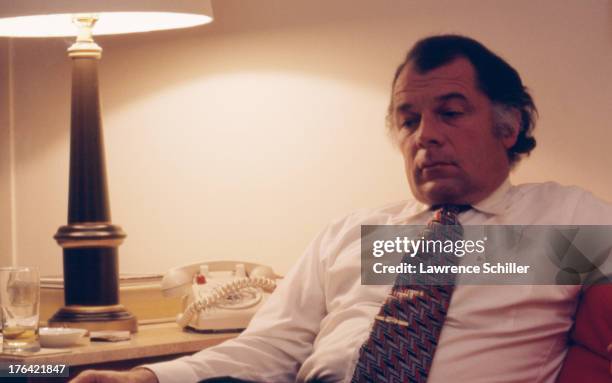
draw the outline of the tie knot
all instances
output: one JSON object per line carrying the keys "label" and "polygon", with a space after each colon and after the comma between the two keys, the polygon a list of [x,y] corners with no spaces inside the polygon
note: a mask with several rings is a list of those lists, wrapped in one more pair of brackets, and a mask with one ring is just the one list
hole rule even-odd
{"label": "tie knot", "polygon": [[442,205],[438,205],[431,208],[434,209],[434,215],[432,221],[438,222],[445,225],[455,225],[459,224],[457,215],[463,212],[468,210],[472,207],[469,205],[461,205],[446,204]]}

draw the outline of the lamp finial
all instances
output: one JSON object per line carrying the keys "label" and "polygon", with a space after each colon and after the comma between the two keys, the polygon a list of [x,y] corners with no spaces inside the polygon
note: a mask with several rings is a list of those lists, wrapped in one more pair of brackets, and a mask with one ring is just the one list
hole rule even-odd
{"label": "lamp finial", "polygon": [[76,14],[72,16],[72,21],[78,29],[76,41],[68,50],[69,56],[72,57],[90,57],[101,58],[102,48],[94,42],[92,32],[94,26],[98,19],[98,16],[94,14]]}

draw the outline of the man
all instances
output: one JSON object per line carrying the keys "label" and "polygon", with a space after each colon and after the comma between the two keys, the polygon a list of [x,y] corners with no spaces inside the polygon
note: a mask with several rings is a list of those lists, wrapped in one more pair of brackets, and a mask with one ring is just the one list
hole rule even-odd
{"label": "man", "polygon": [[[226,376],[252,381],[286,382],[293,381],[350,381],[361,364],[361,348],[381,318],[377,315],[392,286],[364,286],[360,279],[360,225],[426,224],[439,205],[470,205],[457,216],[462,225],[522,224],[527,225],[612,224],[612,207],[580,189],[551,183],[513,186],[507,181],[511,168],[536,146],[532,134],[536,109],[517,72],[507,63],[474,40],[459,36],[447,35],[423,39],[413,47],[395,74],[388,117],[389,128],[404,158],[407,179],[416,201],[396,203],[377,210],[360,211],[332,223],[318,235],[266,304],[239,337],[189,357],[139,368],[126,373],[110,372],[86,372],[74,382],[187,382]],[[438,382],[488,382],[492,380],[512,382],[554,382],[565,356],[567,339],[580,290],[579,286],[462,286],[455,287],[431,364],[417,381]]]}

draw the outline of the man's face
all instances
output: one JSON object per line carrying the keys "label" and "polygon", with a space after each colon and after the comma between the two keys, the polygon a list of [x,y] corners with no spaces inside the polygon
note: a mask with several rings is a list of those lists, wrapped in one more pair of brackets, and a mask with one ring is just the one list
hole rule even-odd
{"label": "man's face", "polygon": [[393,108],[392,115],[395,132],[404,158],[407,178],[415,198],[427,204],[453,203],[458,204],[474,204],[485,198],[499,186],[509,173],[509,164],[506,152],[516,141],[516,132],[498,139],[493,133],[493,105],[486,95],[477,88],[475,72],[470,62],[463,58],[457,58],[449,63],[424,74],[418,74],[409,63],[399,75],[393,90]]}

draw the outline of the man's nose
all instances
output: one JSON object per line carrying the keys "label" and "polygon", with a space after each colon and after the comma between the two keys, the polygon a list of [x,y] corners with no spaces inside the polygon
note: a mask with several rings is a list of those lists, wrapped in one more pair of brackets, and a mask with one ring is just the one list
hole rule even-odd
{"label": "man's nose", "polygon": [[417,141],[418,145],[424,148],[432,146],[441,146],[444,142],[444,136],[442,130],[441,122],[436,118],[436,116],[429,113],[424,113],[421,117],[418,128],[416,134]]}

